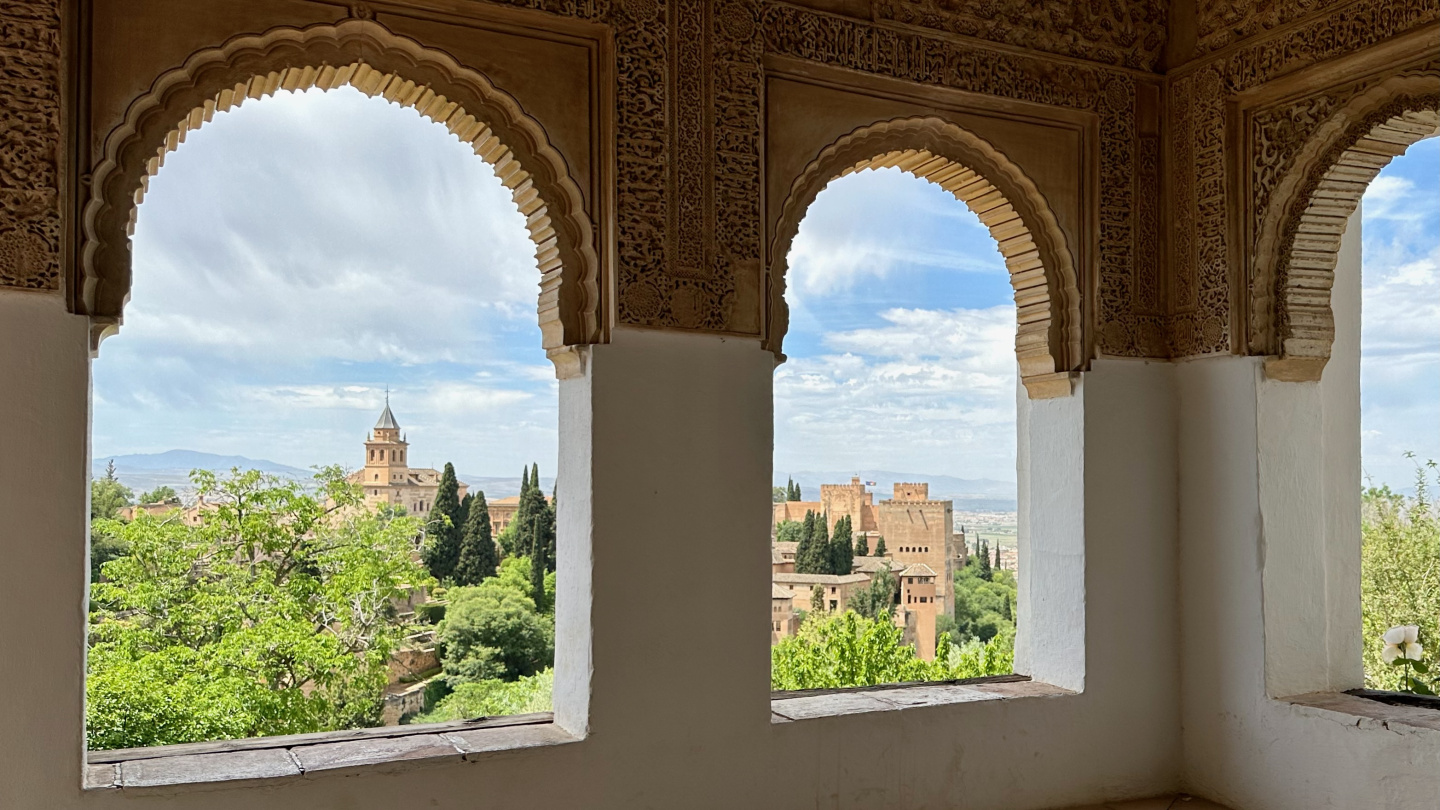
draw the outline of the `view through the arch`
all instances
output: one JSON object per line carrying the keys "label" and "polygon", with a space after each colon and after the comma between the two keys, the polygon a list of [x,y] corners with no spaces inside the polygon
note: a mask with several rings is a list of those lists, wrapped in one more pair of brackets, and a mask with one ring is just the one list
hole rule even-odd
{"label": "view through the arch", "polygon": [[553,679],[557,412],[555,372],[543,353],[535,312],[538,276],[526,222],[488,164],[438,123],[348,88],[274,95],[221,114],[187,138],[150,183],[133,239],[134,287],[121,332],[105,342],[94,365],[91,591],[86,733],[92,750],[548,711]]}
{"label": "view through the arch", "polygon": [[1007,269],[988,230],[966,205],[938,186],[893,168],[854,173],[829,184],[806,212],[788,258],[786,362],[776,370],[772,550],[772,686],[780,690],[851,687],[889,683],[958,679],[1011,673],[1015,630],[1017,546],[1015,303]]}
{"label": "view through the arch", "polygon": [[1371,184],[1362,200],[1363,274],[1361,333],[1362,507],[1362,610],[1366,687],[1427,693],[1440,692],[1435,654],[1440,644],[1440,512],[1437,508],[1437,464],[1440,460],[1440,137],[1418,141],[1388,165]]}

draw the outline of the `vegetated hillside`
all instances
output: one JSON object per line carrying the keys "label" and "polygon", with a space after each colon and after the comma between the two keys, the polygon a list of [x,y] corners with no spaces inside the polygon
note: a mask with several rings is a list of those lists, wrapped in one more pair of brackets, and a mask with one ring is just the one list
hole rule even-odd
{"label": "vegetated hillside", "polygon": [[137,494],[163,486],[169,486],[182,493],[191,486],[189,473],[197,468],[224,473],[235,467],[245,470],[253,469],[283,477],[309,481],[314,471],[289,466],[266,460],[232,455],[222,455],[182,449],[176,449],[157,454],[135,454],[99,457],[92,459],[92,476],[97,478],[103,476],[109,463],[113,460],[116,470],[116,478]]}

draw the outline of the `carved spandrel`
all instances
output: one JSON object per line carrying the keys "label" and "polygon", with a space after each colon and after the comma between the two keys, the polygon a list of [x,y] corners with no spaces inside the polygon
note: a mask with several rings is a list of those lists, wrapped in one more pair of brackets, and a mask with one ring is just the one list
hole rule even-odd
{"label": "carved spandrel", "polygon": [[60,112],[60,15],[56,0],[35,0],[31,2],[9,2],[0,7],[0,109],[5,112],[0,124],[0,287],[53,291],[60,290],[61,276],[59,257],[61,233],[58,155],[61,151]]}

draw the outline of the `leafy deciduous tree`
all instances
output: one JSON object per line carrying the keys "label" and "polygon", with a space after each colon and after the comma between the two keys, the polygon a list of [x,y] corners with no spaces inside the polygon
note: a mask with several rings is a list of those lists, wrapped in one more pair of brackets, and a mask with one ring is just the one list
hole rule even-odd
{"label": "leafy deciduous tree", "polygon": [[329,730],[378,723],[389,656],[409,629],[395,617],[394,602],[432,581],[409,554],[420,523],[412,518],[383,516],[366,508],[359,488],[346,482],[342,470],[332,466],[317,473],[314,493],[295,482],[238,469],[222,480],[206,470],[191,473],[201,495],[217,508],[200,512],[199,526],[140,514],[133,522],[101,521],[100,530],[127,542],[131,552],[102,566],[106,581],[92,584],[90,648],[87,665],[87,731],[90,748],[102,749]]}

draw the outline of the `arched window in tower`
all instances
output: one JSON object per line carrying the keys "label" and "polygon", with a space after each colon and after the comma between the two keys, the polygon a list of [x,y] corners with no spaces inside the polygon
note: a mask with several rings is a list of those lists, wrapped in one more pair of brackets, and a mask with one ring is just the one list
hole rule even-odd
{"label": "arched window in tower", "polygon": [[[772,538],[773,598],[785,615],[772,632],[772,683],[779,690],[845,687],[920,680],[945,680],[1011,673],[1016,625],[1017,498],[1016,455],[1016,305],[1008,269],[984,223],[948,190],[895,167],[855,172],[831,181],[807,209],[789,253],[786,286],[789,322],[774,383],[775,442]],[[863,647],[878,667],[856,667],[829,657]]]}
{"label": "arched window in tower", "polygon": [[[553,493],[558,437],[556,372],[543,351],[535,311],[540,276],[526,216],[476,146],[414,110],[345,86],[248,99],[189,131],[148,182],[133,236],[133,287],[120,333],[105,340],[94,367],[94,482],[91,627],[87,677],[88,743],[94,750],[450,720],[549,709],[554,648],[555,516]],[[512,530],[493,534],[490,508],[521,513]],[[513,622],[502,639],[491,621],[502,610]],[[155,570],[185,572],[158,584]]]}
{"label": "arched window in tower", "polygon": [[1365,686],[1376,690],[1437,691],[1433,674],[1416,673],[1410,661],[1433,664],[1440,641],[1440,515],[1437,505],[1440,485],[1436,464],[1440,462],[1440,136],[1415,142],[1372,181],[1349,228],[1360,226],[1362,255],[1359,280],[1350,275],[1344,248],[1336,271],[1334,307],[1338,326],[1331,371],[1344,372],[1355,340],[1346,328],[1354,294],[1359,292],[1359,363],[1362,482],[1361,535],[1361,588]]}

